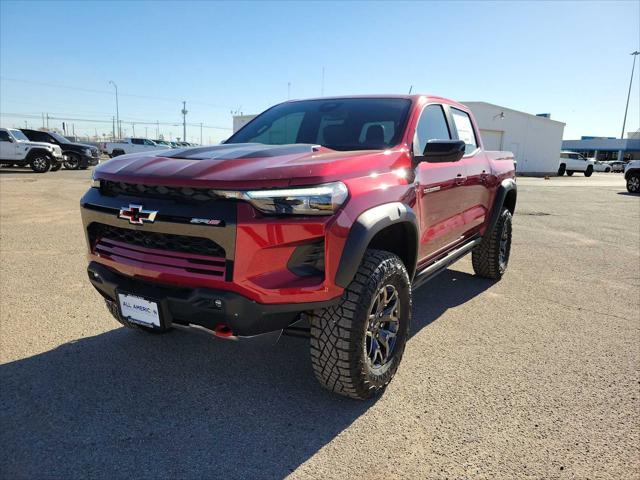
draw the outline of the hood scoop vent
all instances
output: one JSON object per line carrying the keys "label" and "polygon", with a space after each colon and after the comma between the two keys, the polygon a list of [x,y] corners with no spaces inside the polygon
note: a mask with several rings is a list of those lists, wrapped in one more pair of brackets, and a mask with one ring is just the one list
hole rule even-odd
{"label": "hood scoop vent", "polygon": [[162,151],[161,156],[167,158],[191,160],[226,160],[256,158],[274,157],[290,155],[296,155],[316,152],[321,148],[319,145],[307,144],[269,145],[254,143],[245,143],[243,144],[226,144],[215,146],[209,146],[175,150],[165,154]]}

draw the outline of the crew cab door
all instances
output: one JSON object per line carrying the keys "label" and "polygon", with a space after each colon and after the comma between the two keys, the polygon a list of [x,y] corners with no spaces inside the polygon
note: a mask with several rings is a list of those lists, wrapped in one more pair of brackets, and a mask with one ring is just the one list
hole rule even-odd
{"label": "crew cab door", "polygon": [[8,132],[4,130],[0,130],[0,159],[5,160],[16,160],[20,159],[18,153],[19,155],[19,146],[17,142],[10,136]]}
{"label": "crew cab door", "polygon": [[462,220],[464,224],[463,235],[467,237],[476,233],[484,223],[490,209],[490,202],[491,194],[489,186],[492,180],[490,164],[484,152],[480,147],[479,137],[468,112],[450,106],[450,112],[456,138],[465,142],[465,154],[460,162],[464,166],[465,178],[458,193],[461,206]]}
{"label": "crew cab door", "polygon": [[[452,246],[460,239],[464,229],[464,223],[460,213],[462,209],[459,193],[466,176],[464,165],[461,161],[432,163],[420,160],[415,167],[415,175],[416,195],[420,220],[419,263],[423,262]],[[414,158],[421,159],[428,140],[454,140],[453,130],[445,114],[445,106],[438,104],[428,104],[422,111],[417,123],[413,142]]]}

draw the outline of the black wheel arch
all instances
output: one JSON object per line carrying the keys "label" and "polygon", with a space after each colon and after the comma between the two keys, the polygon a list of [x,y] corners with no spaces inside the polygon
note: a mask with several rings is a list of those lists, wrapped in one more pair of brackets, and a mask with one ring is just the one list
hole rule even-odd
{"label": "black wheel arch", "polygon": [[399,256],[404,264],[411,280],[414,276],[416,268],[418,250],[419,234],[418,221],[414,212],[408,205],[400,202],[394,202],[380,205],[367,210],[360,214],[352,226],[343,250],[334,283],[344,288],[348,286],[354,278],[367,249],[372,248],[389,251]]}
{"label": "black wheel arch", "polygon": [[36,154],[43,154],[49,158],[50,160],[54,160],[53,159],[52,153],[47,150],[43,148],[31,148],[27,154],[26,158],[27,160],[31,160]]}
{"label": "black wheel arch", "polygon": [[631,168],[624,173],[624,179],[627,180],[632,175],[640,175],[640,169],[636,168]]}
{"label": "black wheel arch", "polygon": [[497,223],[501,214],[503,205],[511,212],[512,216],[514,214],[517,200],[517,184],[513,178],[507,178],[502,181],[498,187],[493,206],[487,227],[487,232],[491,232]]}

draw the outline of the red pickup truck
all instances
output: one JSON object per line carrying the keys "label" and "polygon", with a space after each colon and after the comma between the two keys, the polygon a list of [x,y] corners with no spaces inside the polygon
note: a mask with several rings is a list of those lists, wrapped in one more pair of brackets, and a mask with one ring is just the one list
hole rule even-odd
{"label": "red pickup truck", "polygon": [[415,95],[325,98],[281,103],[259,115],[221,145],[125,155],[104,163],[94,170],[92,186],[80,201],[89,253],[88,277],[116,319],[125,326],[148,332],[165,332],[175,325],[199,325],[221,336],[251,336],[274,331],[302,331],[306,323],[313,369],[319,381],[330,390],[354,398],[368,398],[383,390],[395,374],[409,336],[413,290],[469,252],[477,275],[500,280],[508,264],[516,193],[514,162],[511,152],[484,152],[475,120],[467,107],[440,97]]}

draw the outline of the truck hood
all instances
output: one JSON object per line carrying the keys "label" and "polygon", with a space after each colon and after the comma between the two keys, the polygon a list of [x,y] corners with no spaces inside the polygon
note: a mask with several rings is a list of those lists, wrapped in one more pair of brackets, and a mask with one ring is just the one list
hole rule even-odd
{"label": "truck hood", "polygon": [[336,151],[316,145],[300,144],[286,145],[242,144],[227,144],[223,145],[159,151],[122,155],[101,164],[95,169],[94,178],[99,179],[156,185],[176,185],[215,188],[250,188],[316,184],[385,171],[403,166],[407,161],[407,148],[399,148],[387,150],[346,151]]}

